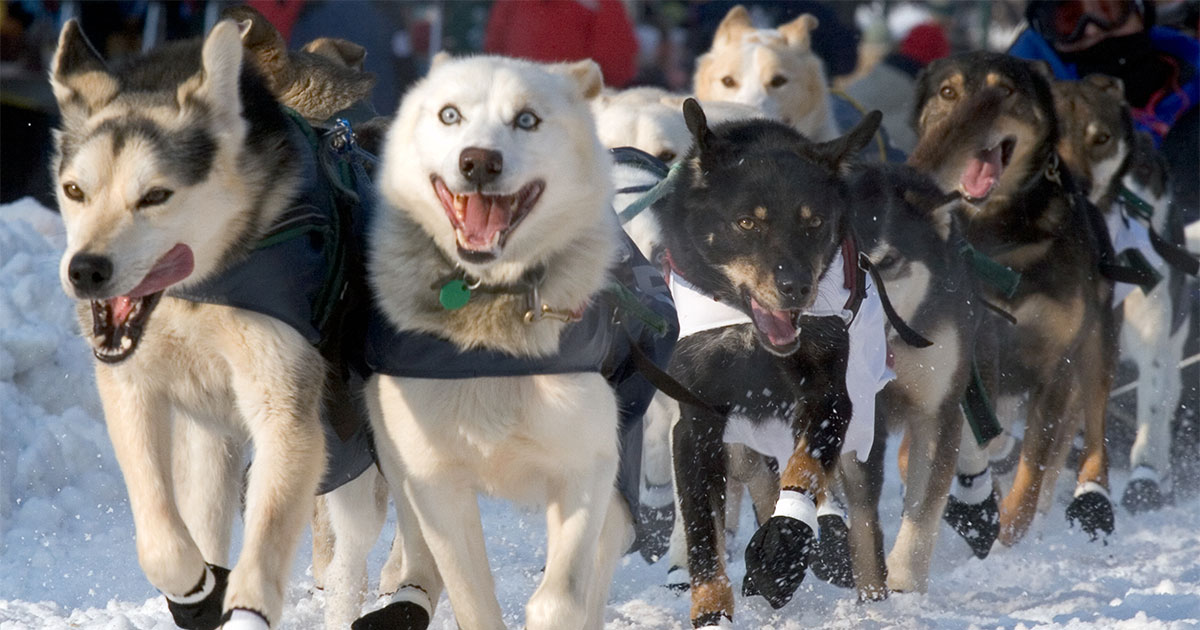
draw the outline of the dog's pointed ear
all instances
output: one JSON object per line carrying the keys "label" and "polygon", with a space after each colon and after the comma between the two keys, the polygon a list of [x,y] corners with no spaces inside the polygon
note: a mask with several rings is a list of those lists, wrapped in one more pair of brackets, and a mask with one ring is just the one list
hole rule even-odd
{"label": "dog's pointed ear", "polygon": [[857,125],[846,134],[833,140],[816,145],[819,152],[826,158],[832,169],[838,172],[844,172],[850,167],[854,157],[873,139],[881,124],[882,114],[879,110],[873,110],[862,118]]}
{"label": "dog's pointed ear", "polygon": [[339,64],[358,71],[362,71],[367,52],[364,47],[348,40],[329,37],[321,37],[311,41],[302,47],[302,51],[322,56]]}
{"label": "dog's pointed ear", "polygon": [[939,190],[930,181],[930,186],[926,188],[907,188],[902,194],[904,201],[929,217],[935,232],[942,241],[948,241],[953,227],[958,217],[958,204],[962,195],[956,191],[946,193]]}
{"label": "dog's pointed ear", "polygon": [[755,30],[746,7],[740,4],[733,7],[721,21],[713,37],[713,48],[736,43],[746,31]]}
{"label": "dog's pointed ear", "polygon": [[448,52],[443,50],[435,54],[431,59],[430,66],[430,70],[435,68],[452,59],[452,55]]}
{"label": "dog's pointed ear", "polygon": [[238,28],[238,35],[245,49],[249,54],[247,58],[254,64],[272,89],[277,90],[281,83],[287,83],[290,71],[288,64],[288,53],[286,43],[282,35],[274,25],[258,11],[247,5],[239,5],[226,8],[221,13],[222,19],[234,20]]}
{"label": "dog's pointed ear", "polygon": [[699,102],[693,98],[687,98],[683,104],[683,112],[686,126],[693,137],[697,149],[701,153],[707,150],[711,143],[712,133],[708,128],[706,116]]}
{"label": "dog's pointed ear", "polygon": [[217,128],[226,129],[240,129],[241,106],[240,82],[244,51],[238,22],[231,19],[223,19],[214,26],[203,43],[201,54],[202,69],[197,75],[180,85],[175,96],[180,107],[186,109],[198,101],[214,115],[218,123]]}
{"label": "dog's pointed ear", "polygon": [[78,21],[72,18],[63,26],[52,62],[50,78],[52,88],[63,116],[87,115],[95,108],[111,99],[118,89],[117,82],[108,71],[105,62],[83,33]]}
{"label": "dog's pointed ear", "polygon": [[557,70],[569,77],[578,85],[580,97],[584,100],[590,101],[600,94],[604,86],[602,73],[599,65],[591,59],[586,59],[574,62],[558,64],[552,68]]}
{"label": "dog's pointed ear", "polygon": [[815,16],[806,13],[801,15],[794,20],[778,27],[778,29],[783,35],[787,43],[790,48],[799,48],[805,50],[811,50],[811,32],[819,26],[819,21]]}
{"label": "dog's pointed ear", "polygon": [[1107,94],[1123,101],[1125,100],[1124,82],[1119,78],[1103,74],[1094,73],[1086,76],[1083,80],[1088,83],[1098,88]]}

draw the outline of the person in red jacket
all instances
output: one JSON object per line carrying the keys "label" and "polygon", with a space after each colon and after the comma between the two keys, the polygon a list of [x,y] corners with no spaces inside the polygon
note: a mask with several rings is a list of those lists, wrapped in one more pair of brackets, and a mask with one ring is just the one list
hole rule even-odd
{"label": "person in red jacket", "polygon": [[601,66],[606,86],[624,87],[632,80],[636,72],[637,41],[631,23],[621,0],[498,0],[492,5],[487,24],[484,45],[485,52],[545,62],[574,61],[587,58],[595,60]]}

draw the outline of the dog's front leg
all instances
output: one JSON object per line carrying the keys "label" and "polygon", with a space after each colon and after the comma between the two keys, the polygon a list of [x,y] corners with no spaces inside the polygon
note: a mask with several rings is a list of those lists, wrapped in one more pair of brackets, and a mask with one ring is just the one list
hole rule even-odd
{"label": "dog's front leg", "polygon": [[[610,547],[609,551],[619,555],[623,550],[611,549],[622,536],[619,526],[624,520],[621,506],[612,506],[619,514],[609,514],[610,505],[614,501],[613,484],[616,475],[617,457],[613,451],[606,456],[595,457],[593,465],[563,471],[563,478],[551,483],[546,512],[547,526],[547,555],[545,572],[541,583],[526,606],[526,625],[529,630],[582,629],[590,622],[602,620],[603,602],[593,601],[590,608],[588,599],[600,600],[600,591],[607,594],[607,583],[591,592],[596,581],[609,581],[615,564],[606,561],[603,566],[596,566],[597,547]],[[601,542],[600,534],[606,523],[610,540]],[[604,420],[583,415],[585,422],[600,423]]]}
{"label": "dog's front leg", "polygon": [[687,545],[687,560],[691,590],[691,620],[694,628],[718,627],[732,622],[734,606],[733,590],[725,569],[723,540],[726,490],[725,450],[723,444],[723,419],[703,412],[689,405],[681,405],[681,418],[673,430],[672,442],[679,507],[679,517],[682,521]]}
{"label": "dog's front leg", "polygon": [[175,417],[173,447],[173,475],[178,507],[191,535],[201,551],[206,562],[216,565],[228,566],[233,517],[240,506],[239,496],[242,485],[242,449],[239,441],[219,430],[218,420],[199,421],[177,411]]}
{"label": "dog's front leg", "polygon": [[[107,429],[128,490],[134,520],[139,563],[151,584],[172,601],[199,605],[215,588],[216,582],[199,549],[192,539],[177,507],[171,475],[171,433],[170,404],[163,393],[139,389],[135,384],[121,382],[114,369],[97,365],[96,376],[105,412]],[[195,628],[216,628],[220,615],[220,602],[216,602]]]}
{"label": "dog's front leg", "polygon": [[888,571],[883,550],[883,534],[880,525],[878,507],[884,480],[884,464],[887,436],[885,415],[887,393],[883,393],[877,406],[874,439],[867,461],[861,463],[851,456],[843,458],[840,465],[850,514],[849,536],[852,559],[852,568],[859,598],[863,601],[886,599],[889,594],[887,585]]}
{"label": "dog's front leg", "polygon": [[244,518],[244,540],[241,554],[229,577],[229,586],[225,600],[226,628],[257,629],[279,621],[282,612],[284,591],[299,538],[312,513],[315,491],[326,466],[324,441],[319,412],[325,365],[313,349],[305,345],[299,358],[282,347],[260,349],[241,358],[244,362],[234,374],[232,382],[239,410],[246,422],[255,450],[254,459],[250,469]]}

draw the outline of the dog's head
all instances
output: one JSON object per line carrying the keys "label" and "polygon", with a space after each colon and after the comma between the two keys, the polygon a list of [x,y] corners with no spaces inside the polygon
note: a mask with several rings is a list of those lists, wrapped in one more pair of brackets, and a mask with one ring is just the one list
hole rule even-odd
{"label": "dog's head", "polygon": [[260,12],[245,4],[223,9],[222,17],[237,20],[248,56],[279,101],[298,112],[313,124],[323,123],[336,113],[368,98],[376,82],[375,75],[362,69],[367,50],[348,40],[324,37],[311,41],[299,51],[288,51],[283,35]]}
{"label": "dog's head", "polygon": [[477,275],[494,264],[527,265],[557,250],[586,230],[593,230],[611,209],[610,158],[599,142],[588,102],[599,94],[602,84],[599,67],[592,61],[547,65],[506,58],[481,56],[453,59],[439,55],[429,74],[406,94],[385,143],[380,190],[396,211],[409,213],[450,259]]}
{"label": "dog's head", "polygon": [[[255,222],[275,202],[270,192],[296,179],[290,156],[279,156],[279,162],[249,163],[245,154],[268,146],[286,154],[287,122],[267,90],[255,78],[242,72],[243,47],[234,21],[220,21],[205,40],[168,45],[150,55],[110,68],[86,39],[73,19],[61,31],[50,79],[61,113],[52,168],[57,184],[57,201],[66,227],[67,247],[60,266],[61,283],[69,297],[90,301],[95,322],[92,342],[97,358],[118,363],[132,353],[153,308],[165,289],[175,284],[198,281],[216,270],[225,254],[256,227]],[[265,112],[263,117],[242,112]],[[273,182],[259,189],[256,183]]]}
{"label": "dog's head", "polygon": [[857,168],[848,180],[853,194],[853,225],[862,252],[866,254],[884,282],[897,311],[905,319],[912,317],[935,278],[944,279],[952,257],[958,254],[953,245],[961,235],[961,218],[957,210],[957,193],[946,194],[928,178],[910,167],[902,165],[870,164]]}
{"label": "dog's head", "polygon": [[1061,136],[1058,143],[1059,155],[1081,189],[1086,191],[1094,204],[1109,191],[1110,186],[1125,170],[1135,141],[1132,121],[1128,106],[1125,102],[1123,85],[1119,79],[1093,74],[1080,81],[1056,81],[1052,85]]}
{"label": "dog's head", "polygon": [[739,102],[759,109],[769,116],[794,126],[810,135],[814,134],[808,119],[823,106],[826,98],[826,79],[821,61],[811,50],[810,34],[819,24],[815,17],[805,14],[775,29],[757,29],[752,25],[748,11],[739,4],[728,13],[717,29],[711,49],[698,58],[693,84],[696,97],[702,100]]}
{"label": "dog's head", "polygon": [[987,52],[971,52],[933,62],[919,75],[913,123],[920,140],[908,162],[932,177],[945,190],[957,189],[969,200],[980,205],[991,196],[1007,197],[1043,168],[1054,149],[1058,136],[1056,117],[1046,73],[1040,66],[1005,55]]}
{"label": "dog's head", "polygon": [[659,210],[670,251],[685,277],[721,301],[735,306],[751,316],[762,345],[775,355],[786,356],[799,347],[799,315],[814,306],[819,279],[824,275],[847,234],[850,196],[842,175],[849,159],[869,141],[879,125],[880,115],[875,111],[846,136],[824,144],[814,144],[783,123],[765,120],[729,122],[709,128],[700,104],[688,99],[683,114],[696,143],[686,159],[687,168],[670,200]]}

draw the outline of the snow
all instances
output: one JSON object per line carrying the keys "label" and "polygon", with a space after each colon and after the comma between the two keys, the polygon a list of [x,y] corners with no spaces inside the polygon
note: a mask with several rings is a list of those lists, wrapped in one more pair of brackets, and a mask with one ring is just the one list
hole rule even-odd
{"label": "snow", "polygon": [[[92,378],[89,351],[78,333],[72,305],[59,288],[57,265],[64,241],[58,216],[27,199],[0,207],[0,630],[91,628],[107,630],[173,629],[164,601],[145,580],[137,564],[132,521],[123,483],[107,438]],[[897,594],[883,603],[859,604],[852,591],[837,589],[809,576],[789,606],[774,612],[764,601],[737,599],[737,627],[769,630],[914,628],[938,630],[1046,629],[1175,630],[1200,627],[1200,502],[1196,495],[1153,514],[1133,516],[1118,508],[1116,533],[1102,544],[1067,526],[1062,512],[1070,496],[1070,475],[1063,475],[1052,511],[1039,517],[1028,538],[1012,549],[998,547],[982,562],[945,526],[935,555],[929,594]],[[544,521],[537,512],[486,499],[481,502],[490,557],[506,622],[514,628],[523,624],[523,604],[536,587],[544,560]],[[610,630],[680,630],[688,627],[689,599],[661,588],[668,568],[662,563],[650,566],[633,554],[623,560],[613,583],[606,627]],[[321,628],[323,594],[312,587],[307,539],[295,561],[282,630]],[[898,526],[900,488],[893,465],[885,487],[881,513],[889,546]],[[456,627],[444,595],[431,626],[438,630]],[[376,579],[390,540],[390,525],[370,559]],[[745,566],[739,558],[729,564],[730,577],[739,585]],[[752,528],[747,509],[736,544],[744,545]],[[1113,471],[1117,497],[1129,472]]]}

